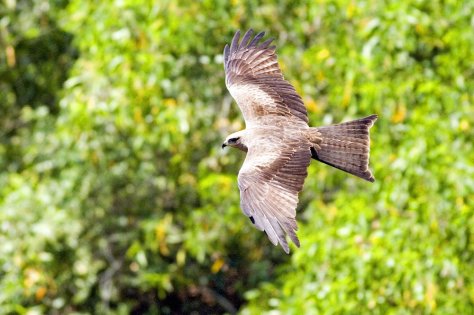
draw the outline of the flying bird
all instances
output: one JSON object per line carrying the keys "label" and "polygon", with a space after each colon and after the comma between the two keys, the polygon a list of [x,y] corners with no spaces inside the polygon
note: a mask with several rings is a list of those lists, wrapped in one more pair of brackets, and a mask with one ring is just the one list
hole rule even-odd
{"label": "flying bird", "polygon": [[302,190],[310,160],[314,159],[371,182],[375,179],[368,167],[370,146],[369,130],[378,116],[374,115],[352,121],[323,127],[310,127],[304,103],[291,84],[285,80],[279,67],[275,50],[276,46],[271,46],[272,39],[260,42],[266,33],[262,32],[253,37],[253,29],[246,32],[241,41],[239,30],[234,36],[230,46],[226,45],[224,51],[225,82],[230,93],[237,103],[244,117],[246,128],[228,136],[221,147],[230,146],[246,152],[246,158],[238,174],[241,208],[258,230],[264,231],[275,246],[280,244],[288,255],[289,249],[286,234],[298,248],[300,244],[297,234],[296,209],[298,201],[298,194]]}

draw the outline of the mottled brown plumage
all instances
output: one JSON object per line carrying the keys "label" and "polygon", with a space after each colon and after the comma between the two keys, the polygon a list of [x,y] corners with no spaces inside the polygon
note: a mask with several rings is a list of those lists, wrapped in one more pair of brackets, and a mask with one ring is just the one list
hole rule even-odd
{"label": "mottled brown plumage", "polygon": [[297,237],[296,209],[298,201],[298,194],[302,189],[307,173],[307,168],[312,158],[370,181],[375,181],[368,167],[370,145],[369,130],[376,119],[376,115],[336,125],[313,128],[308,126],[307,111],[301,98],[290,83],[284,79],[278,64],[274,46],[270,46],[272,39],[259,43],[264,35],[263,31],[252,38],[253,31],[249,29],[239,43],[240,32],[236,33],[230,46],[226,45],[224,51],[224,63],[227,87],[243,113],[247,129],[229,135],[222,146],[232,146],[248,153],[238,176],[238,183],[241,194],[241,208],[259,230],[265,231],[271,241],[275,245],[279,244],[289,253],[286,235],[299,247],[299,241]]}

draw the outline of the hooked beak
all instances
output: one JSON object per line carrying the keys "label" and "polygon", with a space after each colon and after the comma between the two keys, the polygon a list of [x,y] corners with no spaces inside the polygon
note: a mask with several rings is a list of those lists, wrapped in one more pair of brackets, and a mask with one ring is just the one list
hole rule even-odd
{"label": "hooked beak", "polygon": [[228,145],[226,143],[223,143],[221,148],[223,149]]}

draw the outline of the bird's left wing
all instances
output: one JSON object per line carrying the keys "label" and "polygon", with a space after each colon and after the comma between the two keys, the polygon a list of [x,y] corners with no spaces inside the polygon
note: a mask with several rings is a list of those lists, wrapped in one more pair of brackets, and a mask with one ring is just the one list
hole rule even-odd
{"label": "bird's left wing", "polygon": [[224,47],[224,65],[226,76],[226,84],[229,91],[236,101],[242,112],[247,125],[259,123],[261,116],[282,116],[294,120],[294,124],[300,124],[307,125],[308,121],[306,109],[301,98],[290,83],[285,80],[279,67],[275,50],[275,46],[270,46],[272,39],[259,43],[264,35],[264,31],[252,38],[253,32],[250,28],[239,43],[240,31],[236,32],[231,44]]}
{"label": "bird's left wing", "polygon": [[257,228],[265,232],[274,245],[280,244],[287,254],[289,249],[286,237],[286,233],[299,248],[299,241],[295,233],[297,229],[296,216],[296,209],[298,201],[298,194],[302,189],[304,181],[307,175],[307,168],[310,162],[311,154],[307,144],[301,140],[289,140],[281,142],[281,138],[272,141],[271,137],[278,137],[274,135],[267,135],[268,140],[257,145],[250,146],[244,163],[238,175],[238,182],[240,193],[242,210],[252,221]]}

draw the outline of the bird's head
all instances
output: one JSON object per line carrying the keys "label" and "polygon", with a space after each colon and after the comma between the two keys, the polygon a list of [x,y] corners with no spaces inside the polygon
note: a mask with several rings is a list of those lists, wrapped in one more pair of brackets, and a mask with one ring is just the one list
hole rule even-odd
{"label": "bird's head", "polygon": [[222,145],[222,149],[223,148],[227,146],[233,147],[243,151],[247,152],[247,147],[245,144],[245,134],[246,136],[245,130],[241,130],[243,131],[236,132],[228,136]]}

